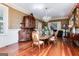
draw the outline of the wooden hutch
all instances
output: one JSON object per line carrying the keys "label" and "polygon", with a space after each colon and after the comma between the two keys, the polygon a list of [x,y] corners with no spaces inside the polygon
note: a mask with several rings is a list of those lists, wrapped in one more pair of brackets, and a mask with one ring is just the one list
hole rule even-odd
{"label": "wooden hutch", "polygon": [[33,30],[35,27],[35,19],[33,15],[33,14],[25,16],[24,15],[22,22],[20,23],[21,25],[21,30],[19,32],[19,41],[27,41],[32,39],[31,35]]}

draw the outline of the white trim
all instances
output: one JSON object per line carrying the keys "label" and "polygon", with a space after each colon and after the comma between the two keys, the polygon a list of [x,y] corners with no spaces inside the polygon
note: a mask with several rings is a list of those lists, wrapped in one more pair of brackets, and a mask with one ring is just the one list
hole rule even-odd
{"label": "white trim", "polygon": [[30,15],[31,12],[20,7],[10,3],[4,3],[7,5],[23,13]]}
{"label": "white trim", "polygon": [[58,17],[56,18],[50,18],[52,19],[47,22],[49,22],[53,20],[64,19],[68,19],[68,17]]}
{"label": "white trim", "polygon": [[52,20],[63,19],[68,19],[68,16],[64,17],[60,17],[50,19]]}
{"label": "white trim", "polygon": [[8,34],[6,35],[0,35],[0,48],[13,44],[18,42],[18,31],[21,29],[8,29]]}

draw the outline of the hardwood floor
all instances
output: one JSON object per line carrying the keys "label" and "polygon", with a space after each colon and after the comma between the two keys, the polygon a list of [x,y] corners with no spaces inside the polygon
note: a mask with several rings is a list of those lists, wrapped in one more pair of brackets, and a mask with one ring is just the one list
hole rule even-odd
{"label": "hardwood floor", "polygon": [[38,47],[36,47],[32,48],[31,43],[33,42],[26,42],[16,43],[12,45],[2,48],[0,48],[0,53],[8,53],[9,56],[79,56],[79,48],[77,47],[74,48],[74,47],[63,43],[60,39],[59,41],[58,39],[57,44],[53,44],[53,43],[49,45],[45,45],[44,49],[42,46],[40,52],[38,51]]}

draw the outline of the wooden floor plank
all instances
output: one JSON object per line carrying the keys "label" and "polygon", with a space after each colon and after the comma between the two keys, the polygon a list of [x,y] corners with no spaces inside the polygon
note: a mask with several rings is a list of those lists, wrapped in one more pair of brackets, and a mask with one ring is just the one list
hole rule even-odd
{"label": "wooden floor plank", "polygon": [[59,40],[58,39],[56,44],[51,43],[50,45],[45,45],[44,49],[42,46],[40,51],[39,53],[38,47],[34,47],[33,49],[32,44],[32,42],[24,42],[16,43],[12,45],[7,46],[3,48],[0,48],[0,53],[8,53],[9,56],[79,56],[79,47],[75,47],[64,43],[63,41]]}

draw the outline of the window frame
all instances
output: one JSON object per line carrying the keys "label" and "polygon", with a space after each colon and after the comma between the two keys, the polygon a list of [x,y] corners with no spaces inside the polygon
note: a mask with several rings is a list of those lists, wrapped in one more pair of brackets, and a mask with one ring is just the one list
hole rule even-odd
{"label": "window frame", "polygon": [[3,8],[3,20],[0,20],[0,22],[4,23],[3,24],[3,33],[0,33],[0,35],[7,35],[8,31],[8,7],[4,5],[0,4],[0,8]]}

